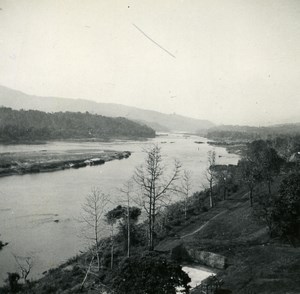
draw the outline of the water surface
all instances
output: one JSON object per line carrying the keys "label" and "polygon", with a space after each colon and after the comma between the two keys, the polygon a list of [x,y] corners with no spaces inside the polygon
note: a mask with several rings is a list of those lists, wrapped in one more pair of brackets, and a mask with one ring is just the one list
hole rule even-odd
{"label": "water surface", "polygon": [[206,139],[193,136],[187,136],[180,134],[170,134],[165,136],[160,136],[148,141],[120,141],[111,143],[93,142],[54,142],[38,145],[0,145],[0,153],[11,152],[34,151],[44,150],[49,151],[57,150],[98,149],[103,150],[132,151],[132,155],[127,159],[112,161],[100,166],[90,167],[53,172],[0,178],[0,239],[10,243],[0,253],[0,283],[6,277],[6,273],[17,270],[13,254],[21,256],[32,256],[34,260],[34,265],[31,277],[35,278],[40,277],[42,272],[58,265],[83,250],[86,245],[81,236],[81,225],[77,222],[81,212],[81,206],[93,187],[98,187],[104,192],[110,194],[112,200],[117,204],[120,197],[119,188],[132,176],[135,167],[143,163],[145,156],[144,149],[156,142],[161,147],[166,169],[171,168],[175,158],[180,160],[184,168],[192,171],[193,191],[201,190],[205,181],[203,173],[207,165],[207,151],[214,149],[217,154],[217,164],[235,164],[238,159],[238,155],[228,154],[224,148],[210,146],[206,144],[194,144],[195,141],[206,141]]}

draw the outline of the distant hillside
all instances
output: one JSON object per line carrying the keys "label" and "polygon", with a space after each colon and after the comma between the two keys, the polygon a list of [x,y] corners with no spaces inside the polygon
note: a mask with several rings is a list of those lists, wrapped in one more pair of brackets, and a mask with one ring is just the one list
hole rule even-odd
{"label": "distant hillside", "polygon": [[200,129],[207,129],[214,126],[212,122],[205,120],[194,119],[174,114],[164,114],[159,112],[141,109],[118,104],[106,103],[97,103],[92,101],[80,99],[72,99],[49,97],[41,97],[29,95],[1,86],[0,87],[0,105],[13,108],[14,109],[32,109],[50,112],[68,111],[77,112],[87,112],[113,117],[124,117],[133,120],[142,122],[158,131],[178,131],[195,132]]}
{"label": "distant hillside", "polygon": [[227,125],[223,125],[211,128],[207,131],[206,136],[211,139],[215,139],[220,140],[220,139],[231,140],[247,140],[266,139],[271,138],[277,136],[282,136],[289,135],[296,136],[300,135],[300,123],[296,123],[294,124],[286,124],[274,125],[266,127],[257,127],[243,126]]}
{"label": "distant hillside", "polygon": [[8,108],[0,107],[0,142],[9,142],[39,140],[68,139],[72,139],[95,138],[99,139],[122,138],[155,137],[155,131],[148,127],[134,122],[124,118],[113,118],[97,115],[93,115],[89,113],[69,112],[47,113],[34,110],[21,110],[19,111]]}

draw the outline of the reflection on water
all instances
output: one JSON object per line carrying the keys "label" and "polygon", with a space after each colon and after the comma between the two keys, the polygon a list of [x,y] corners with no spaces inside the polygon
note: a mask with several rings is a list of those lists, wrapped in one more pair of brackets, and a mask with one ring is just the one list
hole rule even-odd
{"label": "reflection on water", "polygon": [[171,167],[175,157],[182,162],[184,168],[192,171],[193,191],[201,189],[204,181],[203,172],[207,163],[207,152],[214,148],[217,154],[217,163],[223,164],[236,163],[238,159],[237,155],[228,154],[224,148],[210,146],[206,144],[197,144],[193,142],[200,140],[206,142],[206,139],[193,136],[188,137],[178,134],[171,134],[166,136],[161,136],[148,141],[120,141],[112,143],[90,142],[55,142],[39,145],[14,145],[0,146],[0,153],[9,152],[35,151],[42,150],[48,151],[59,150],[97,149],[122,151],[127,150],[134,152],[128,159],[110,161],[103,165],[48,173],[32,174],[0,178],[0,228],[1,240],[10,243],[0,253],[0,282],[5,278],[7,272],[16,270],[13,255],[26,256],[33,256],[34,262],[32,277],[39,277],[43,271],[56,266],[84,249],[84,245],[80,238],[80,226],[77,220],[80,216],[81,206],[86,196],[90,192],[92,187],[98,187],[104,192],[110,194],[113,201],[117,203],[120,196],[119,187],[132,176],[135,167],[143,163],[145,157],[144,148],[154,143],[161,145],[163,157],[166,163],[166,168]]}

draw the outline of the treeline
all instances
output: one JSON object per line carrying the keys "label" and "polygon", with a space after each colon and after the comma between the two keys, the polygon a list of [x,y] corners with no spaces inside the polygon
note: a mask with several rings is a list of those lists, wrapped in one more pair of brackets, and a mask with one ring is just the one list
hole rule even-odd
{"label": "treeline", "polygon": [[205,136],[210,139],[217,141],[213,144],[220,145],[231,145],[237,143],[250,143],[254,141],[263,140],[267,142],[267,144],[278,152],[278,154],[286,160],[288,160],[293,153],[300,151],[300,124],[285,124],[287,125],[282,125],[267,127],[260,127],[238,126],[221,126],[208,130]]}
{"label": "treeline", "polygon": [[290,162],[280,155],[274,144],[277,140],[271,141],[257,140],[247,144],[246,149],[244,153],[236,166],[230,165],[216,165],[214,161],[210,168],[211,180],[215,187],[208,193],[213,199],[213,204],[220,200],[226,200],[228,191],[244,187],[248,192],[249,203],[253,210],[253,214],[268,227],[270,237],[279,237],[284,240],[286,240],[293,245],[300,245],[300,239],[300,160]]}
{"label": "treeline", "polygon": [[104,139],[115,138],[122,138],[155,137],[155,131],[148,127],[121,117],[113,118],[88,113],[72,112],[68,112],[46,113],[41,111],[31,110],[22,110],[18,111],[10,108],[0,107],[0,142],[14,142],[23,141],[42,140],[65,139],[76,139],[95,138]]}
{"label": "treeline", "polygon": [[277,125],[266,127],[237,126],[231,125],[224,125],[212,128],[207,131],[206,135],[209,139],[213,139],[220,140],[220,139],[227,140],[246,140],[250,141],[262,139],[265,140],[269,139],[273,139],[277,137],[287,137],[300,136],[300,122],[295,124],[291,124]]}
{"label": "treeline", "polygon": [[[49,272],[40,282],[28,284],[25,276],[23,285],[18,284],[19,273],[8,273],[8,283],[3,293],[17,292],[22,293],[74,293],[79,292],[88,293],[90,289],[111,293],[154,293],[177,293],[176,287],[182,287],[182,293],[190,293],[189,284],[190,278],[182,270],[180,263],[187,260],[186,252],[179,245],[170,257],[169,251],[173,245],[165,250],[160,250],[156,246],[162,241],[176,236],[182,228],[197,223],[202,226],[204,220],[213,220],[212,214],[207,218],[210,212],[220,213],[220,208],[225,208],[232,201],[231,211],[237,209],[245,203],[258,222],[262,222],[269,228],[270,238],[276,237],[288,241],[295,246],[300,245],[300,184],[299,163],[288,164],[267,141],[259,140],[247,144],[247,149],[237,165],[217,165],[214,151],[208,152],[208,165],[205,171],[207,188],[200,192],[191,194],[191,174],[185,170],[181,171],[182,165],[178,162],[174,162],[174,168],[168,171],[165,167],[160,148],[156,145],[147,150],[144,164],[136,168],[132,178],[120,190],[119,201],[124,204],[108,210],[111,197],[96,189],[87,196],[82,208],[82,222],[84,226],[84,237],[92,244],[87,252],[75,258],[67,264]],[[110,236],[101,239],[105,223],[109,226]],[[169,205],[172,196],[182,200]],[[146,220],[138,221],[143,211]],[[241,240],[243,248],[245,250],[245,242]],[[219,232],[220,236],[224,237],[224,232]],[[228,216],[228,223],[233,220]],[[199,247],[198,240],[195,246]],[[214,293],[227,293],[220,291]],[[228,243],[230,248],[233,243]],[[164,254],[158,251],[168,252]]]}

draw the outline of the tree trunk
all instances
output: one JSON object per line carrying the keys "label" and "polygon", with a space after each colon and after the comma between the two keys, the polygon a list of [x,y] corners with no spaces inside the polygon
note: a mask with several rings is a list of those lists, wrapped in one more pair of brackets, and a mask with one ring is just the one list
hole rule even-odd
{"label": "tree trunk", "polygon": [[227,196],[226,198],[227,194],[227,187],[224,186],[223,199],[224,200],[226,200]]}
{"label": "tree trunk", "polygon": [[114,241],[113,236],[114,238],[113,233],[113,223],[112,225],[111,240],[111,270],[113,267],[114,253]]}
{"label": "tree trunk", "polygon": [[252,188],[251,186],[249,195],[250,205],[252,208],[253,204],[253,187]]}
{"label": "tree trunk", "polygon": [[150,251],[153,251],[154,249],[154,235],[155,227],[154,229],[155,223],[155,215],[156,211],[155,206],[155,201],[153,200],[152,216],[152,226],[151,231],[152,235],[151,238]]}
{"label": "tree trunk", "polygon": [[114,254],[114,245],[112,242],[111,249],[111,270],[113,268]]}
{"label": "tree trunk", "polygon": [[149,214],[148,218],[149,224],[149,238],[148,242],[150,252],[151,251],[152,243],[153,234],[152,231],[152,204],[153,206],[152,202],[153,198],[152,200],[152,195],[150,195],[149,208]]}
{"label": "tree trunk", "polygon": [[214,204],[213,201],[213,190],[212,181],[210,181],[210,207],[212,208]]}
{"label": "tree trunk", "polygon": [[127,231],[128,229],[127,236],[128,240],[127,241],[127,257],[130,257],[130,215],[129,200],[129,196],[128,198],[127,213]]}
{"label": "tree trunk", "polygon": [[95,256],[93,255],[92,257],[89,265],[84,278],[81,284],[80,290],[82,291],[83,288],[86,280],[88,276],[88,275],[90,272],[93,261]]}

